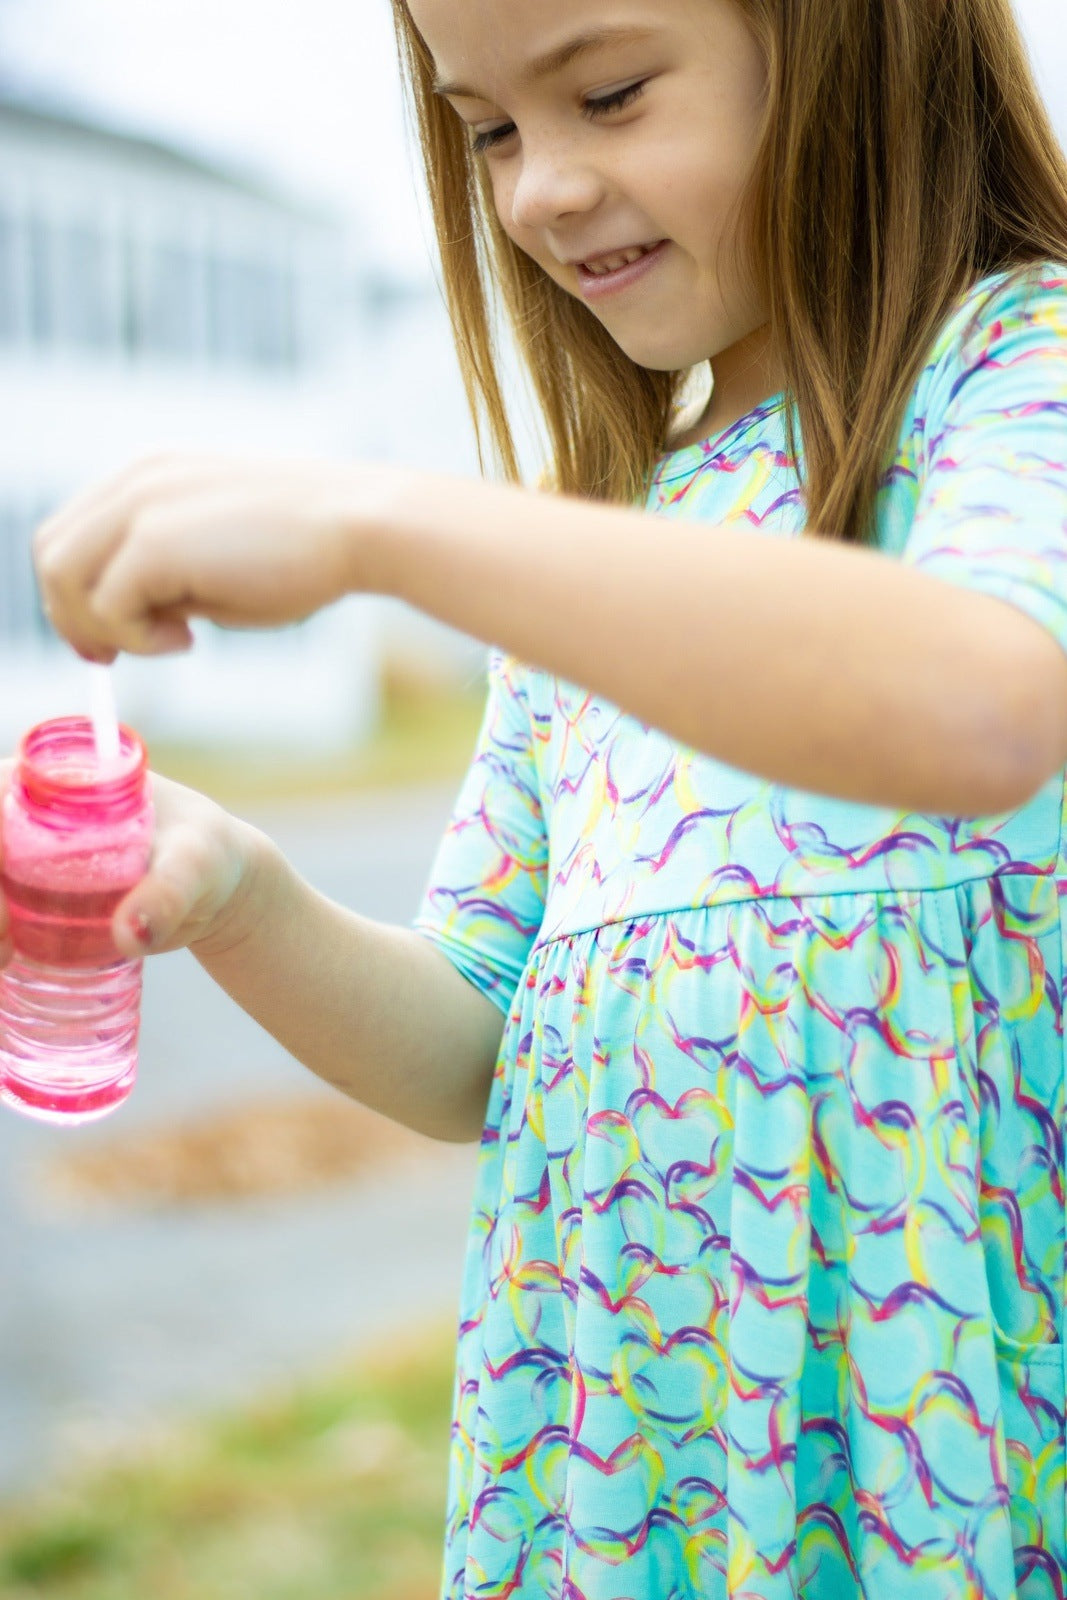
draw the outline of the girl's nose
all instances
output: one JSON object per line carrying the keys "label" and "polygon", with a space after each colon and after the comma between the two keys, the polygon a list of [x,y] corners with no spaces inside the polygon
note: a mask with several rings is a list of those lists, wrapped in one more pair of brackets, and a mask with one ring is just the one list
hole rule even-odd
{"label": "girl's nose", "polygon": [[570,214],[591,211],[602,199],[604,186],[600,175],[575,151],[556,145],[534,149],[527,144],[523,148],[521,167],[511,198],[512,223],[519,228],[543,228]]}

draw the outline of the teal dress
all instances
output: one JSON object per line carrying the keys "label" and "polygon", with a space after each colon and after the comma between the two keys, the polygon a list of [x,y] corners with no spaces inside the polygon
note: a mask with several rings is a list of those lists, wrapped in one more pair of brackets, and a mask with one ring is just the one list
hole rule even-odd
{"label": "teal dress", "polygon": [[[1065,1518],[1064,773],[1014,813],[968,820],[859,805],[766,782],[673,742],[602,699],[493,651],[485,724],[415,924],[507,1017],[481,1147],[462,1294],[443,1589],[447,1600],[1054,1600],[1067,1590]],[[1001,274],[978,283],[949,317],[917,384],[877,511],[885,556],[1022,608],[1067,648],[1067,269],[1050,263],[1021,282]],[[649,500],[655,513],[751,527],[753,537],[797,538],[804,521],[780,398],[761,405],[721,435],[663,458]],[[708,595],[708,627],[730,596]]]}

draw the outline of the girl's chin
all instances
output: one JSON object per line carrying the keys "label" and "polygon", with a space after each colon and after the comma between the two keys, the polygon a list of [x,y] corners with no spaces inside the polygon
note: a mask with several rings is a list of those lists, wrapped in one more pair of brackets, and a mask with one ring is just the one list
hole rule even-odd
{"label": "girl's chin", "polygon": [[676,341],[665,342],[661,337],[643,339],[629,331],[610,327],[605,320],[604,325],[620,349],[635,365],[654,372],[682,372],[705,363],[710,359],[706,347],[692,339],[680,338]]}
{"label": "girl's chin", "polygon": [[626,356],[635,364],[649,371],[662,372],[686,371],[709,360],[712,352],[724,348],[732,341],[716,328],[700,328],[670,325],[670,314],[677,311],[677,305],[666,306],[666,314],[657,314],[657,308],[651,304],[640,309],[589,306],[590,310]]}

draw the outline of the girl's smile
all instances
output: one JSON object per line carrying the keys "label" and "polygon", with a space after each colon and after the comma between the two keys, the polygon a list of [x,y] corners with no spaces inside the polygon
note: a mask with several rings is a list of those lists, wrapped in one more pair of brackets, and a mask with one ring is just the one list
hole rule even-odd
{"label": "girl's smile", "polygon": [[643,279],[660,263],[669,247],[669,241],[663,240],[653,244],[633,247],[576,263],[579,292],[587,302],[599,302],[608,296],[624,291]]}

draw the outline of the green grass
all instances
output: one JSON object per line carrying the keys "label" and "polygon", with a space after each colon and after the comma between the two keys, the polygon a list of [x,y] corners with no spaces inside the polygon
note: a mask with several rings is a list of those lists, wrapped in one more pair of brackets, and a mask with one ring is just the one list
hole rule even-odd
{"label": "green grass", "polygon": [[454,1329],[435,1326],[414,1345],[392,1344],[351,1367],[227,1415],[189,1422],[163,1443],[28,1502],[0,1507],[0,1594],[7,1600],[371,1600],[437,1600],[442,1556]]}
{"label": "green grass", "polygon": [[485,703],[485,686],[480,682],[469,689],[441,689],[393,680],[386,683],[380,724],[366,743],[334,757],[299,757],[267,748],[252,755],[153,743],[150,754],[154,770],[209,795],[228,807],[268,801],[339,796],[358,791],[462,778],[472,754]]}

